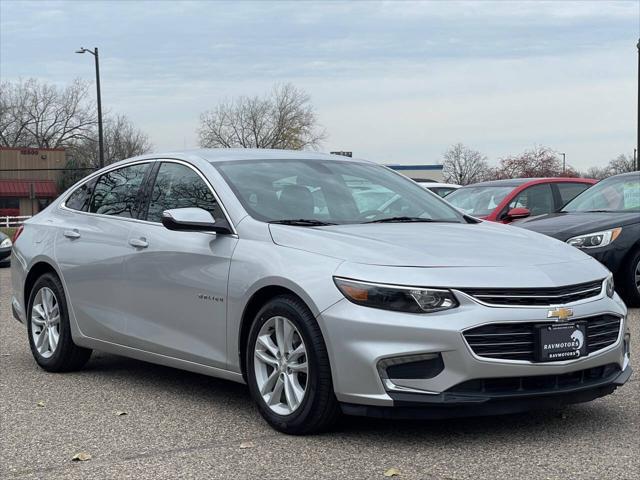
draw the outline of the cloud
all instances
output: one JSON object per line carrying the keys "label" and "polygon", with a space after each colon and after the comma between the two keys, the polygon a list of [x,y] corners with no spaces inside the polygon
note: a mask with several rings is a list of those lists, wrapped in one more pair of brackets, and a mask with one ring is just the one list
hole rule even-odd
{"label": "cloud", "polygon": [[494,158],[540,143],[566,150],[576,166],[585,167],[634,148],[634,104],[639,7],[636,2],[261,2],[18,2],[5,0],[0,3],[0,74],[3,80],[34,76],[55,83],[67,83],[75,77],[93,79],[91,58],[72,54],[80,46],[100,46],[103,99],[106,108],[127,114],[149,133],[158,149],[195,145],[199,112],[233,96],[263,94],[276,82],[290,81],[309,91],[329,135],[326,149],[347,149],[380,161],[432,162],[439,159],[449,142],[466,141]]}

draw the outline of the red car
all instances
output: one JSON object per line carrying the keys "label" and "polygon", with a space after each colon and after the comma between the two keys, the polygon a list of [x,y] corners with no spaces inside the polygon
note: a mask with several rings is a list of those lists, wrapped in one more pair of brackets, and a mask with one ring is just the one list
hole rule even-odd
{"label": "red car", "polygon": [[523,178],[517,179],[498,180],[483,182],[463,187],[447,195],[446,200],[457,208],[474,217],[502,223],[509,223],[517,219],[551,213],[557,211],[579,194],[597,182],[597,180],[581,178]]}

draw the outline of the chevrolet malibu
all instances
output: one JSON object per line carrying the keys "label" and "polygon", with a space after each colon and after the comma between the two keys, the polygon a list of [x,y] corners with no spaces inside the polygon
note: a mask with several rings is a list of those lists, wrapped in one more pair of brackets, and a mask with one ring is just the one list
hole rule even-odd
{"label": "chevrolet malibu", "polygon": [[507,413],[587,401],[611,393],[631,376],[626,308],[615,292],[611,273],[593,258],[562,242],[532,232],[470,218],[403,176],[371,162],[315,153],[259,150],[205,150],[142,156],[116,163],[88,176],[24,225],[18,233],[12,255],[13,315],[27,327],[30,348],[37,363],[50,373],[81,369],[95,349],[248,384],[249,391],[266,421],[278,430],[296,435],[328,429],[340,413],[397,418],[427,418]]}

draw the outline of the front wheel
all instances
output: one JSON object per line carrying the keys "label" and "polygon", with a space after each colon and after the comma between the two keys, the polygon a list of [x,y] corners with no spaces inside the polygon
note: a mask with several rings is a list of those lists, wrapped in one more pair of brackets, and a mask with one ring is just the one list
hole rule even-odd
{"label": "front wheel", "polygon": [[640,306],[640,248],[631,254],[629,263],[623,267],[622,274],[623,285],[621,285],[622,292],[627,304],[632,307],[636,306]]}
{"label": "front wheel", "polygon": [[29,342],[33,356],[40,367],[51,372],[62,372],[80,369],[90,358],[91,350],[77,346],[72,340],[68,310],[63,288],[58,277],[50,273],[46,273],[37,279],[31,291],[28,306],[28,332]]}
{"label": "front wheel", "polygon": [[288,434],[309,434],[325,430],[333,424],[339,413],[339,406],[334,394],[328,355],[319,327],[310,311],[302,301],[291,295],[282,295],[270,300],[256,315],[249,336],[246,355],[247,378],[250,391],[262,415],[273,428]]}

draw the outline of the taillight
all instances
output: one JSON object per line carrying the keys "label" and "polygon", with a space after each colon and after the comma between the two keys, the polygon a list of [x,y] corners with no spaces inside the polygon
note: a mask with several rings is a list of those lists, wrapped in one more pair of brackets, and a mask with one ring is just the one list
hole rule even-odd
{"label": "taillight", "polygon": [[15,245],[15,243],[23,231],[24,230],[24,226],[22,225],[20,225],[15,232],[13,237],[12,241]]}

